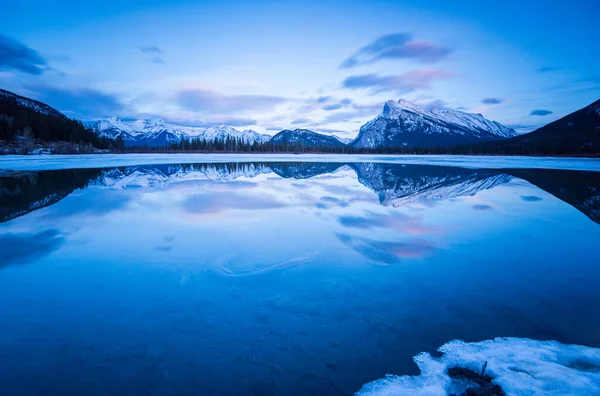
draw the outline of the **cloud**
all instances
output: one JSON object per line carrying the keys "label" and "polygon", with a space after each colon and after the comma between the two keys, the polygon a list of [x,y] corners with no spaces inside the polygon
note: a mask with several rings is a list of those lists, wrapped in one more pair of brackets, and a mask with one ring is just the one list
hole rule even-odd
{"label": "cloud", "polygon": [[396,91],[401,94],[411,92],[420,89],[425,89],[430,88],[432,80],[448,78],[453,74],[444,71],[429,69],[420,69],[397,75],[382,76],[375,74],[355,75],[347,77],[342,83],[343,88],[352,89],[369,89],[373,94],[386,91]]}
{"label": "cloud", "polygon": [[316,132],[327,133],[338,133],[347,134],[348,132],[346,131],[333,128],[313,128],[312,130]]}
{"label": "cloud", "polygon": [[346,98],[338,101],[334,101],[322,107],[323,110],[327,111],[331,111],[336,110],[350,106],[353,102],[350,98]]}
{"label": "cloud", "polygon": [[540,127],[544,126],[546,124],[504,124],[509,128],[511,128],[516,130],[520,132],[525,132],[532,131],[539,128]]}
{"label": "cloud", "polygon": [[152,63],[159,64],[166,64],[166,62],[163,58],[156,56],[151,59]]}
{"label": "cloud", "polygon": [[448,107],[447,103],[442,100],[437,99],[439,100],[434,100],[430,102],[423,105],[421,106],[424,108],[428,110],[435,109],[447,109]]}
{"label": "cloud", "polygon": [[48,86],[31,86],[27,88],[36,93],[38,99],[61,111],[77,117],[88,118],[113,116],[122,114],[131,111],[129,107],[120,100],[116,95],[105,93],[95,89],[89,88],[81,88],[65,89]]}
{"label": "cloud", "polygon": [[387,59],[395,60],[400,59],[413,59],[423,63],[431,63],[439,61],[446,57],[451,51],[450,49],[436,45],[432,43],[424,41],[415,41],[410,33],[395,33],[382,36],[378,38],[373,42],[363,47],[341,63],[340,68],[351,68],[359,65],[368,64]]}
{"label": "cloud", "polygon": [[540,73],[546,73],[553,72],[559,70],[559,69],[555,67],[543,66],[545,67],[540,67],[537,71]]}
{"label": "cloud", "polygon": [[536,110],[532,110],[529,115],[532,116],[546,116],[552,114],[553,112],[549,110],[539,109],[534,109]]}
{"label": "cloud", "polygon": [[150,54],[162,54],[163,52],[160,48],[154,45],[148,45],[150,46],[145,46],[140,48],[140,49],[143,53]]}
{"label": "cloud", "polygon": [[481,101],[482,104],[489,105],[493,105],[500,104],[504,101],[503,100],[502,98],[488,97],[487,98],[483,98]]}
{"label": "cloud", "polygon": [[492,206],[485,204],[476,204],[472,206],[472,209],[480,211],[484,211],[491,210],[494,208]]}
{"label": "cloud", "polygon": [[304,118],[300,118],[302,119],[297,119],[292,121],[291,123],[292,125],[303,124],[307,124],[312,123],[312,121],[308,119]]}
{"label": "cloud", "polygon": [[40,75],[48,68],[46,59],[38,52],[24,44],[7,36],[0,34],[0,70],[14,70],[33,75]]}
{"label": "cloud", "polygon": [[221,115],[210,115],[212,116],[207,116],[200,119],[193,119],[178,117],[159,117],[167,122],[181,126],[196,127],[209,127],[222,125],[226,125],[234,127],[255,125],[258,123],[255,119],[244,117]]}
{"label": "cloud", "polygon": [[217,113],[228,113],[233,112],[238,113],[244,111],[267,111],[271,110],[278,105],[288,100],[280,96],[258,95],[226,95],[214,91],[201,89],[192,89],[179,92],[176,97],[176,102],[184,109],[201,113],[206,113],[210,114]]}

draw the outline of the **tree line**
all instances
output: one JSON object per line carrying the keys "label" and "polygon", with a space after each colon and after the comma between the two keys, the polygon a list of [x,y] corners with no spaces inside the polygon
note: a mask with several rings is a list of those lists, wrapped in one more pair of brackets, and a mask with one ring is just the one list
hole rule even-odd
{"label": "tree line", "polygon": [[269,141],[248,143],[240,139],[228,138],[222,141],[211,142],[202,139],[182,140],[178,142],[173,142],[164,147],[147,148],[139,147],[129,149],[136,151],[196,152],[269,153],[324,153],[347,154],[394,154],[419,155],[526,155],[600,155],[600,148],[586,146],[580,147],[560,147],[539,145],[534,146],[526,145],[504,144],[500,141],[492,143],[488,142],[469,145],[464,145],[448,147],[443,146],[435,147],[394,147],[360,148],[349,146],[328,146],[308,145],[301,143],[277,143]]}
{"label": "tree line", "polygon": [[52,113],[40,112],[32,108],[19,104],[20,97],[14,96],[4,96],[0,102],[0,141],[12,142],[38,140],[44,142],[64,142],[84,146],[91,146],[101,149],[120,149],[124,148],[123,140],[114,140],[98,136],[94,131],[86,127],[79,121],[70,119],[59,112]]}

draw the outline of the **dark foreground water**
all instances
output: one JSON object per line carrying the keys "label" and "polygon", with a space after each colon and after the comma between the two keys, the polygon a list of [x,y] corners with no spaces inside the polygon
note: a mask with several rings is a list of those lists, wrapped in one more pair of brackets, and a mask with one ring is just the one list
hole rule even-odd
{"label": "dark foreground water", "polygon": [[424,165],[303,163],[154,165],[117,168],[1,173],[0,182],[0,395],[63,395],[350,394],[387,373],[417,374],[412,357],[420,351],[432,352],[450,340],[478,341],[500,336],[523,337],[600,347],[600,172],[533,169],[479,170]]}

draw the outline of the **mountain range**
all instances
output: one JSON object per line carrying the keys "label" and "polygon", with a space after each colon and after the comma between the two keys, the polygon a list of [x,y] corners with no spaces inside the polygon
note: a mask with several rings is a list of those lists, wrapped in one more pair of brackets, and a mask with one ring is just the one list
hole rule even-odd
{"label": "mountain range", "polygon": [[[323,134],[305,129],[283,130],[274,136],[258,133],[252,130],[241,131],[226,125],[203,127],[178,126],[159,120],[127,120],[111,118],[89,123],[87,131],[79,122],[70,120],[61,113],[46,104],[20,96],[0,89],[0,140],[10,141],[21,135],[22,131],[33,125],[33,137],[41,140],[77,142],[110,149],[121,138],[125,147],[166,147],[175,143],[199,141],[211,144],[234,141],[269,150],[277,146],[279,151],[304,151],[308,148],[328,148],[333,151],[393,149],[397,151],[406,148],[456,149],[457,153],[520,153],[524,154],[541,152],[562,153],[597,152],[600,148],[600,99],[588,106],[527,134],[519,135],[516,131],[497,122],[488,120],[481,115],[448,109],[424,108],[406,100],[386,101],[380,114],[360,128],[358,136],[350,141],[331,135]],[[29,114],[40,114],[36,118]],[[73,123],[65,127],[65,122]]]}
{"label": "mountain range", "polygon": [[175,126],[160,120],[137,120],[127,121],[117,118],[111,118],[88,124],[99,136],[116,139],[119,135],[127,146],[164,147],[171,143],[175,143],[185,140],[197,139],[214,143],[234,139],[250,145],[269,141],[271,136],[258,133],[252,130],[240,131],[232,127],[225,125],[206,127],[191,127]]}

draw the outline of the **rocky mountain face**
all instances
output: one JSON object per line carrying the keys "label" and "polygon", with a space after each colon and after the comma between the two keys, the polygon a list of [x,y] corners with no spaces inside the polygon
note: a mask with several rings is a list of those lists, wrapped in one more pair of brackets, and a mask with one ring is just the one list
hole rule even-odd
{"label": "rocky mountain face", "polygon": [[497,122],[487,120],[480,114],[474,114],[448,109],[426,109],[406,100],[390,101],[385,103],[382,113],[361,127],[357,138],[351,142],[350,146],[361,148],[396,147],[447,147],[462,144],[510,138],[517,135],[516,131]]}
{"label": "rocky mountain face", "polygon": [[307,147],[342,147],[346,145],[335,137],[321,134],[319,133],[304,129],[297,129],[293,130],[284,130],[275,135],[269,142],[280,144],[286,144],[291,146],[296,145],[301,145]]}

